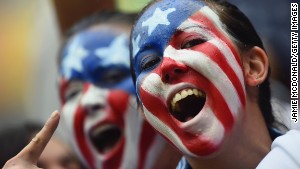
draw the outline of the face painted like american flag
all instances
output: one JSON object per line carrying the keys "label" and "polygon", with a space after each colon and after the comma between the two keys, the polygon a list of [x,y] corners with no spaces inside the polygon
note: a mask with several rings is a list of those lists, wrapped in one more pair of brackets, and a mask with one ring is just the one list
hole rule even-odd
{"label": "face painted like american flag", "polygon": [[130,76],[129,61],[129,50],[128,46],[129,39],[128,31],[110,26],[104,24],[79,32],[70,39],[62,52],[60,70],[60,91],[62,107],[62,122],[66,130],[66,134],[71,142],[77,153],[89,169],[150,169],[155,162],[161,148],[165,143],[161,138],[152,128],[137,112],[136,100],[132,81]]}
{"label": "face painted like american flag", "polygon": [[210,155],[219,150],[234,126],[241,117],[242,112],[245,106],[245,93],[244,80],[240,57],[230,37],[224,28],[219,18],[208,6],[197,0],[183,0],[179,1],[165,0],[154,4],[143,13],[133,30],[132,35],[132,46],[134,72],[136,76],[136,90],[139,99],[142,104],[143,112],[149,123],[174,145],[185,155],[195,157],[205,156]]}

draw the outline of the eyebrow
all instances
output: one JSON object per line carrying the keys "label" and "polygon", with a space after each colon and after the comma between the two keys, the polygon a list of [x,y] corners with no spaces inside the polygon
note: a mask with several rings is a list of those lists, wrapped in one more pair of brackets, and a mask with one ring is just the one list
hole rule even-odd
{"label": "eyebrow", "polygon": [[185,31],[190,29],[197,28],[200,30],[207,30],[205,31],[210,30],[208,27],[202,25],[192,24],[193,25],[183,26],[182,26],[176,29],[178,30],[175,31]]}
{"label": "eyebrow", "polygon": [[211,37],[211,33],[208,33],[212,31],[211,30],[209,27],[201,25],[199,25],[193,22],[184,22],[182,25],[177,28],[175,34],[178,34],[182,32],[189,32],[187,33],[195,32],[205,37]]}
{"label": "eyebrow", "polygon": [[190,18],[188,18],[188,19],[181,23],[178,27],[179,28],[183,30],[195,27],[197,27],[201,29],[209,29],[208,27],[202,24],[198,23],[198,21],[196,21]]}

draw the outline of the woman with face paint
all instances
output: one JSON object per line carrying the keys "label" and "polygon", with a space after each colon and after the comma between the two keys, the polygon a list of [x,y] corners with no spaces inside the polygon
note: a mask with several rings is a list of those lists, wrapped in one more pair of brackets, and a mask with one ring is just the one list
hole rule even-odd
{"label": "woman with face paint", "polygon": [[101,12],[87,18],[77,24],[69,33],[63,46],[58,59],[58,65],[60,74],[59,83],[59,89],[62,107],[60,113],[54,112],[45,125],[45,126],[27,146],[18,154],[13,158],[8,161],[4,167],[5,169],[16,168],[20,169],[37,168],[38,159],[48,154],[42,153],[50,139],[57,126],[61,116],[66,135],[80,158],[88,169],[162,169],[175,168],[180,159],[181,155],[176,151],[159,135],[153,129],[140,115],[137,110],[136,100],[134,88],[130,74],[129,45],[129,38],[130,30],[135,15],[127,14],[123,14],[116,12]]}
{"label": "woman with face paint", "polygon": [[116,12],[102,12],[85,19],[74,27],[69,34],[66,42],[62,49],[59,59],[60,79],[60,94],[62,107],[61,111],[62,115],[62,122],[71,141],[73,146],[89,169],[129,169],[174,168],[177,164],[180,158],[179,154],[170,147],[152,128],[148,123],[146,123],[137,111],[136,100],[134,88],[130,74],[129,49],[129,39],[130,29],[134,19],[134,15],[121,14]]}
{"label": "woman with face paint", "polygon": [[[261,40],[249,20],[239,9],[225,1],[201,0],[155,0],[144,9],[134,25],[131,37],[131,69],[141,110],[146,120],[178,150],[185,156],[177,168],[192,168],[196,169],[205,168],[212,169],[219,168],[234,169],[255,168],[261,161],[260,167],[271,168],[285,168],[273,161],[281,162],[285,159],[292,160],[289,167],[300,168],[300,159],[288,157],[296,155],[296,151],[288,145],[282,145],[286,141],[281,137],[272,142],[280,133],[275,128],[279,125],[274,118],[270,102],[269,75],[269,61]],[[299,131],[292,131],[285,135],[291,140],[288,144],[294,145],[300,140]],[[292,150],[287,154],[282,153],[279,160],[274,149],[281,153],[285,150]]]}

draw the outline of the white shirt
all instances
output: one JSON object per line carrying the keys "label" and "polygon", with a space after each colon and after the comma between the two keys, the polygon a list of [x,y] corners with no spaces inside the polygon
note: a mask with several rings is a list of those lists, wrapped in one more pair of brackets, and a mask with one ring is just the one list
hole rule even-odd
{"label": "white shirt", "polygon": [[281,136],[280,136],[273,141],[271,148],[271,150],[267,155],[259,164],[256,168],[257,169],[300,169],[300,130],[290,130],[285,134]]}

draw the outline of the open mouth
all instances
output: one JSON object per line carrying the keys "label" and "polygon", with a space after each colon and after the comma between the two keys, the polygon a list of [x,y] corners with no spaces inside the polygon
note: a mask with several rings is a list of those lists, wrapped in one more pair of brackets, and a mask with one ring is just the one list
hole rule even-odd
{"label": "open mouth", "polygon": [[106,124],[93,129],[91,131],[89,134],[89,135],[94,146],[95,146],[99,153],[104,154],[105,154],[111,151],[117,144],[121,137],[122,132],[121,132],[120,128],[114,125],[108,124]]}
{"label": "open mouth", "polygon": [[206,99],[206,94],[202,91],[198,89],[185,89],[175,94],[171,100],[171,102],[169,106],[169,109],[172,115],[178,120],[182,122],[185,122],[190,120],[196,116],[202,109],[205,103]]}

